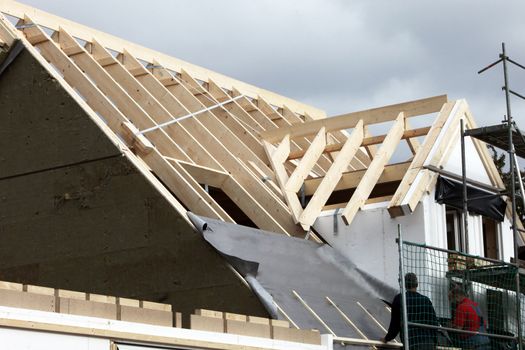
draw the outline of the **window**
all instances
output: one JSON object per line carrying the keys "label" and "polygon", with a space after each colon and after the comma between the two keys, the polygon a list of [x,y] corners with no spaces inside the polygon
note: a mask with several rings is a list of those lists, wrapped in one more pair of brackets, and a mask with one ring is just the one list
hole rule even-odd
{"label": "window", "polygon": [[446,208],[446,222],[447,244],[447,248],[450,250],[463,251],[463,241],[461,231],[461,212],[458,210],[448,206]]}
{"label": "window", "polygon": [[484,256],[488,258],[497,259],[499,258],[498,229],[498,223],[494,220],[490,218],[484,217],[482,219],[483,240],[484,252]]}

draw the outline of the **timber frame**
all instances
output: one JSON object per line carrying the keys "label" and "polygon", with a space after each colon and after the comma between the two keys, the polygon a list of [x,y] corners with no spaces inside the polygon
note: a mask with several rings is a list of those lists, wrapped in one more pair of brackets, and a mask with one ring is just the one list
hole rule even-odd
{"label": "timber frame", "polygon": [[[369,202],[386,201],[392,217],[412,213],[422,197],[435,183],[437,175],[428,168],[442,166],[459,136],[459,120],[463,118],[469,128],[476,127],[465,100],[449,101],[444,95],[327,118],[321,110],[70,21],[10,0],[0,0],[0,47],[9,48],[19,41],[66,90],[86,112],[123,150],[183,215],[188,210],[197,214],[230,222],[241,212],[247,223],[262,229],[290,235],[305,235],[322,211],[334,207],[341,207],[343,220],[349,225],[360,208]],[[480,141],[474,141],[494,186],[503,187],[502,182],[485,146]],[[400,163],[389,163],[395,150],[404,141],[410,151],[410,158]],[[410,118],[431,114],[436,116],[425,127],[412,128]],[[372,135],[371,125],[389,123],[390,129],[383,135]],[[347,196],[343,203],[330,203],[330,197],[337,192]],[[229,205],[221,205],[214,194],[219,192],[228,198]],[[382,185],[389,186],[386,194],[374,195],[374,189]],[[309,197],[308,203],[300,201],[300,197]]]}

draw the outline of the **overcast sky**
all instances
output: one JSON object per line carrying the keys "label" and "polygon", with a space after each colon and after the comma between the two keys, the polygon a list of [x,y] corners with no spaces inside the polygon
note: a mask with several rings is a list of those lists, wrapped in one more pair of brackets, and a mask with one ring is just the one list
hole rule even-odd
{"label": "overcast sky", "polygon": [[[467,98],[478,124],[496,124],[505,114],[502,67],[480,76],[475,72],[498,58],[502,41],[506,42],[508,55],[525,66],[525,0],[487,1],[478,0],[402,1],[382,0],[159,0],[155,1],[109,0],[74,1],[68,0],[21,0],[25,3],[247,82],[313,105],[332,115],[446,93],[452,98]],[[525,95],[525,71],[511,69],[510,81],[512,89]],[[525,101],[513,98],[513,115],[525,130]]]}

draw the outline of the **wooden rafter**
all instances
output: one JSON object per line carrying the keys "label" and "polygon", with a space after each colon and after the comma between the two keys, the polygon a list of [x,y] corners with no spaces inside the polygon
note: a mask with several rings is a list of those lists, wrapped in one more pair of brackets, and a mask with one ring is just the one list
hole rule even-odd
{"label": "wooden rafter", "polygon": [[[27,45],[31,46],[31,40],[39,37],[38,48],[43,57],[59,69],[69,83],[82,94],[91,108],[105,116],[109,126],[125,139],[129,138],[129,130],[123,126],[130,121],[106,97],[84,74],[52,40],[48,37],[46,33],[37,26],[29,26],[22,30],[27,38]],[[156,148],[149,153],[142,157],[150,168],[155,170],[157,174],[171,191],[182,198],[186,198],[186,205],[196,211],[202,212],[206,215],[227,221],[232,221],[230,217],[215,203],[213,199],[200,191],[200,187],[190,176],[186,176],[185,170],[171,165]],[[26,16],[24,20],[24,24],[32,24],[31,19]],[[142,127],[148,126],[143,120]],[[142,124],[133,123],[138,126]],[[159,144],[163,140],[159,139]]]}
{"label": "wooden rafter", "polygon": [[291,210],[293,219],[297,224],[299,221],[299,217],[302,211],[302,208],[295,192],[286,191],[285,187],[289,177],[284,166],[284,163],[290,151],[290,138],[286,135],[276,148],[271,144],[263,140],[264,147],[271,164],[274,169],[277,182],[281,189],[286,202]]}
{"label": "wooden rafter", "polygon": [[444,104],[443,105],[437,117],[434,121],[419,151],[414,157],[408,170],[397,189],[389,205],[389,214],[394,217],[396,216],[403,215],[403,211],[401,205],[410,187],[413,183],[417,175],[421,169],[426,159],[446,122],[449,118],[456,101],[451,101]]}
{"label": "wooden rafter", "polygon": [[391,157],[400,141],[404,131],[405,119],[404,121],[405,115],[402,111],[398,116],[386,137],[375,157],[371,163],[358,186],[354,192],[350,200],[342,212],[341,216],[345,224],[349,225],[357,212],[366,201],[380,177],[387,163]]}
{"label": "wooden rafter", "polygon": [[[450,112],[448,117],[445,122],[436,141],[432,146],[426,158],[423,163],[423,167],[429,165],[436,167],[441,167],[446,163],[451,153],[459,140],[458,136],[460,132],[460,120],[464,117],[468,107],[464,100],[457,100]],[[399,207],[400,211],[408,213],[413,212],[424,194],[428,193],[430,187],[434,185],[438,176],[424,167],[417,172],[413,182],[408,189]]]}
{"label": "wooden rafter", "polygon": [[[407,137],[405,138],[408,146],[413,155],[417,153],[421,146],[419,140],[416,138],[419,136],[424,136],[422,135],[415,135],[412,137]],[[405,130],[410,130],[412,129],[408,118],[405,118]],[[427,129],[430,130],[430,128]]]}
{"label": "wooden rafter", "polygon": [[[79,52],[71,58],[82,68],[86,71],[88,63],[91,67],[100,66],[99,73],[102,67],[138,105],[158,124],[175,119],[175,117],[141,84],[137,80],[126,68],[95,40],[88,44],[92,57],[84,60],[80,60],[80,53],[88,53],[63,29],[55,33],[57,39],[61,46],[67,46]],[[219,170],[223,170],[221,165],[217,162],[201,144],[184,126],[179,123],[175,123],[161,129],[165,132],[174,140],[180,140],[184,142],[176,142],[193,161],[204,166]],[[93,68],[93,75],[97,71]]]}
{"label": "wooden rafter", "polygon": [[[216,108],[212,110],[212,113],[216,115],[256,156],[261,163],[257,164],[261,167],[264,167],[264,160],[266,160],[266,156],[258,137],[258,132],[248,124],[243,122],[235,115],[229,112],[226,107],[222,108]],[[208,90],[198,84],[196,80],[191,77],[186,71],[182,70],[179,81],[189,89],[192,88],[196,90],[194,94],[204,106],[211,107],[220,103],[220,102],[213,97]],[[266,171],[271,172],[271,169],[267,168]]]}
{"label": "wooden rafter", "polygon": [[[390,200],[389,211],[394,216],[413,211],[421,198],[435,183],[436,174],[424,169],[426,165],[440,166],[447,159],[457,139],[458,122],[461,117],[472,127],[473,121],[465,101],[448,102],[444,95],[346,114],[319,121],[322,114],[316,109],[143,48],[111,36],[8,0],[1,0],[2,12],[23,18],[26,25],[17,30],[0,14],[0,44],[11,45],[13,39],[22,31],[24,43],[52,64],[81,97],[86,105],[102,117],[107,126],[120,137],[135,154],[186,207],[201,214],[233,222],[229,214],[202,188],[202,183],[219,188],[260,228],[288,234],[300,234],[312,225],[334,191],[354,190],[349,202],[344,205],[343,218],[348,225],[362,205],[371,202],[370,195],[377,184],[386,184],[377,189],[378,194],[393,183],[400,182],[395,193],[371,200]],[[413,155],[409,162],[387,165],[401,139],[406,141]],[[409,117],[439,112],[432,127],[410,128]],[[483,145],[474,143],[493,182],[501,181]],[[386,122],[395,122],[387,135],[371,136],[367,126]],[[303,210],[297,194],[302,186],[301,195],[313,196]],[[37,25],[24,15],[28,9],[36,17]],[[167,126],[161,124],[182,117],[189,118]],[[42,24],[55,32],[51,37],[41,28]],[[446,123],[448,128],[446,135],[441,132]],[[85,46],[80,45],[78,39],[85,41]]]}
{"label": "wooden rafter", "polygon": [[342,175],[343,171],[348,167],[348,165],[358,150],[362,142],[364,133],[362,121],[359,121],[351,134],[348,138],[346,143],[338,154],[334,162],[321,182],[304,211],[301,213],[300,222],[305,226],[311,226],[315,221],[317,217],[323,208]]}
{"label": "wooden rafter", "polygon": [[[277,115],[281,118],[273,120],[277,123],[280,119],[280,127],[284,127],[292,125],[296,123],[302,123],[302,119],[296,114],[287,107],[283,105],[282,112],[275,111],[275,113],[271,113],[266,115]],[[319,159],[313,170],[316,174],[320,175],[326,173],[327,169],[330,167],[331,163],[330,159],[325,156],[319,157]],[[304,150],[308,148],[312,140],[306,137],[304,138],[298,138],[293,141],[298,146],[299,150]],[[261,106],[262,110],[268,111],[270,109],[264,107],[265,105],[270,106],[264,99],[260,98],[258,101],[258,106]]]}
{"label": "wooden rafter", "polygon": [[[246,97],[242,97],[237,101],[240,107],[248,114],[254,119],[260,123],[267,130],[278,130],[278,125],[267,115],[261,111],[255,102]],[[291,150],[298,151],[310,144],[300,140],[291,140]],[[232,96],[236,97],[242,95],[239,91],[234,88],[232,91]],[[320,168],[320,174],[324,174],[324,170]],[[290,164],[286,164],[287,168],[290,168]],[[284,123],[288,123],[284,118],[283,120]]]}
{"label": "wooden rafter", "polygon": [[[401,162],[403,163],[391,164],[386,166],[377,183],[378,184],[400,181],[402,180],[410,165],[410,162]],[[343,173],[339,181],[333,190],[334,191],[346,190],[356,188],[366,172],[366,169],[357,170]],[[323,177],[304,180],[304,193],[307,197],[313,195],[319,186],[323,179]]]}
{"label": "wooden rafter", "polygon": [[[251,196],[243,200],[241,195],[230,196],[231,200],[236,199],[236,205],[257,225],[276,232],[285,232],[291,235],[299,231],[292,219],[285,204],[266,187],[260,178],[254,176],[240,159],[244,151],[250,153],[242,142],[211,112],[201,113],[197,118],[184,119],[183,124],[194,123],[198,126],[197,131],[201,133],[198,139],[205,143],[208,150],[232,176],[235,182],[231,182],[231,189],[237,188],[240,193],[250,192]],[[177,83],[170,86],[174,89],[169,91],[191,112],[202,110],[205,106],[182,84],[173,77]],[[154,68],[157,72],[163,68]],[[251,159],[256,158],[252,153]]]}
{"label": "wooden rafter", "polygon": [[[370,159],[372,159],[374,158],[376,153],[377,153],[377,146],[374,144],[366,144],[362,147],[364,147]],[[364,126],[364,131],[365,139],[369,139],[373,137],[369,129],[369,126],[367,125]]]}
{"label": "wooden rafter", "polygon": [[310,146],[307,150],[294,171],[288,180],[285,185],[285,190],[292,192],[297,192],[300,188],[310,172],[322,154],[326,143],[326,136],[325,129],[321,128],[313,140]]}
{"label": "wooden rafter", "polygon": [[183,69],[190,73],[193,77],[202,81],[207,81],[211,79],[217,82],[220,86],[230,90],[235,87],[245,95],[255,99],[260,95],[274,105],[279,106],[287,105],[300,113],[307,112],[315,118],[323,118],[327,115],[321,110],[316,108],[283,96],[277,94],[231,78],[210,70],[184,61],[145,47],[136,44],[109,34],[66,19],[18,2],[9,0],[1,0],[0,3],[2,12],[18,18],[23,18],[28,13],[36,23],[42,26],[56,31],[61,27],[65,29],[74,37],[89,42],[95,36],[101,45],[114,51],[121,52],[125,49],[135,57],[141,60],[148,61],[154,56],[165,67],[171,70],[179,72]]}

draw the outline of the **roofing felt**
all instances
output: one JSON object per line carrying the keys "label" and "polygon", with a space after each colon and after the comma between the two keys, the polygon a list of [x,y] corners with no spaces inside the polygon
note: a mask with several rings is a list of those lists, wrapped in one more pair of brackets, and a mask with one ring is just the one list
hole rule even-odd
{"label": "roofing felt", "polygon": [[[194,215],[190,213],[190,218],[200,230],[207,241],[216,249],[250,282],[249,276],[254,277],[270,298],[264,298],[264,292],[259,295],[269,312],[280,319],[287,319],[281,311],[276,309],[277,304],[298,327],[306,329],[317,329],[324,333],[332,331],[338,336],[359,339],[367,338],[377,340],[386,334],[379,324],[388,329],[390,313],[384,300],[391,301],[397,291],[360,269],[330,246],[298,238],[292,238],[277,234]],[[303,305],[298,296],[327,324],[328,329]],[[351,325],[330,301],[334,303],[356,326]]]}

